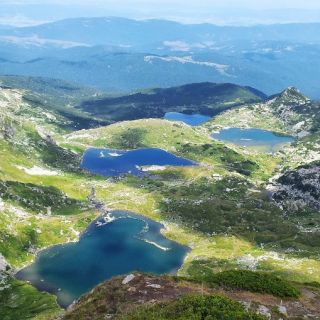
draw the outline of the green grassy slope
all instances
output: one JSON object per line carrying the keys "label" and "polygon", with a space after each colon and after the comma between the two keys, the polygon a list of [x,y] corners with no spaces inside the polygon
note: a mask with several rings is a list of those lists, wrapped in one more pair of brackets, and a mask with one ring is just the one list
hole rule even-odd
{"label": "green grassy slope", "polygon": [[0,318],[3,320],[24,319],[45,320],[62,314],[62,310],[57,305],[55,297],[45,293],[41,293],[27,283],[10,278],[5,284],[7,288],[6,288],[1,291],[0,309]]}
{"label": "green grassy slope", "polygon": [[[316,134],[299,139],[297,144],[274,155],[217,142],[210,138],[210,125],[223,125],[223,121],[196,128],[179,123],[156,119],[147,119],[123,122],[95,129],[70,132],[60,125],[67,119],[54,111],[43,112],[42,108],[24,99],[24,91],[5,89],[0,91],[1,126],[0,139],[0,252],[13,268],[30,263],[38,250],[49,245],[76,240],[79,234],[97,216],[86,199],[93,186],[96,190],[97,198],[111,209],[130,210],[163,222],[166,228],[162,231],[167,237],[189,246],[191,250],[178,274],[190,277],[232,269],[254,269],[273,273],[282,278],[303,282],[320,281],[320,263],[318,256],[320,245],[318,232],[306,232],[299,225],[308,225],[315,216],[305,215],[289,215],[271,201],[265,189],[270,179],[285,166],[291,166],[290,155],[294,158],[296,150],[305,150],[304,141],[312,142]],[[151,177],[142,178],[127,176],[120,179],[108,179],[87,174],[79,169],[81,154],[89,146],[122,149],[131,149],[149,147],[160,148],[198,162],[199,166],[181,168],[167,167],[164,171],[151,171]],[[18,296],[16,307],[12,309],[12,320],[24,298],[19,296],[17,287],[13,284],[8,295]],[[48,311],[57,312],[55,303],[50,299]],[[315,154],[319,152],[314,143],[307,147]],[[216,119],[226,119],[229,110]],[[272,119],[280,118],[272,113]]]}
{"label": "green grassy slope", "polygon": [[[269,155],[233,146],[227,147],[222,143],[213,141],[209,136],[209,131],[205,128],[194,128],[178,123],[153,119],[122,122],[107,127],[77,132],[66,136],[61,143],[73,149],[82,151],[89,146],[97,147],[120,148],[158,147],[199,162],[201,166],[192,168],[169,168],[160,172],[155,172],[157,179],[127,177],[122,179],[116,185],[110,182],[103,188],[97,186],[97,195],[103,201],[110,202],[110,207],[136,210],[153,218],[167,222],[166,235],[193,248],[186,261],[180,273],[189,274],[194,268],[218,270],[241,266],[240,260],[244,257],[243,266],[252,264],[263,270],[274,270],[284,277],[304,279],[318,279],[315,272],[320,265],[316,257],[318,248],[317,235],[304,233],[299,228],[294,217],[288,218],[276,205],[269,201],[268,194],[264,189],[265,185],[277,170],[283,159],[277,155]],[[310,274],[302,274],[306,264],[313,270]],[[311,217],[304,217],[305,224]]]}
{"label": "green grassy slope", "polygon": [[85,100],[92,99],[103,94],[95,89],[81,87],[65,81],[38,77],[10,76],[0,76],[0,86],[8,88],[18,89],[23,95],[23,100],[27,103],[39,109],[43,112],[48,112],[61,120],[58,124],[61,129],[68,130],[74,130],[95,127],[108,124],[108,122],[93,116],[92,114],[84,112],[74,107],[75,105],[80,104]]}
{"label": "green grassy slope", "polygon": [[[131,149],[147,147],[161,148],[168,151],[187,158],[209,165],[216,166],[222,170],[235,171],[241,174],[248,175],[256,175],[259,171],[259,175],[266,175],[278,161],[269,156],[269,164],[266,163],[264,154],[253,154],[249,156],[245,154],[244,150],[234,149],[226,147],[223,143],[213,141],[209,135],[209,131],[193,128],[183,124],[159,119],[146,119],[127,122],[121,122],[105,127],[89,130],[76,132],[66,136],[60,144],[76,150],[83,150],[89,146],[96,147],[105,147],[119,149]],[[261,162],[266,164],[264,167],[260,165]]]}
{"label": "green grassy slope", "polygon": [[74,153],[57,145],[53,137],[60,131],[59,124],[65,120],[61,117],[54,117],[36,106],[25,102],[23,96],[24,92],[16,89],[0,89],[0,254],[11,267],[5,276],[0,269],[0,315],[1,319],[23,319],[47,319],[51,315],[61,313],[54,296],[39,292],[26,283],[14,280],[13,275],[14,269],[25,265],[33,260],[37,251],[54,244],[77,240],[79,235],[96,216],[86,198],[89,191],[84,187],[81,191],[74,186],[85,178],[79,169],[80,157]]}
{"label": "green grassy slope", "polygon": [[[320,310],[316,300],[319,296],[320,292],[314,285],[304,289],[301,293],[296,284],[283,280],[271,274],[249,271],[229,271],[212,275],[206,279],[196,279],[168,276],[154,276],[147,274],[135,273],[130,275],[129,283],[124,283],[125,276],[116,277],[99,285],[89,293],[81,297],[63,316],[62,320],[81,320],[88,319],[97,320],[104,319],[106,314],[111,318],[117,320],[132,319],[179,319],[184,320],[191,319],[195,320],[210,319],[214,320],[265,319],[275,320],[281,319],[300,319],[310,312],[315,315]],[[312,292],[313,298],[307,296]]]}
{"label": "green grassy slope", "polygon": [[200,113],[212,116],[217,114],[223,111],[242,104],[262,101],[265,97],[264,94],[250,87],[243,87],[231,84],[199,83],[201,84],[190,84],[182,86],[165,89],[155,89],[150,91],[112,98],[101,98],[87,101],[79,105],[80,109],[112,121],[132,120],[142,118],[162,118],[166,112],[174,111],[188,113]]}
{"label": "green grassy slope", "polygon": [[203,126],[210,127],[215,125],[247,128],[245,127],[260,128],[293,135],[301,138],[309,134],[314,134],[319,132],[320,124],[320,104],[312,101],[294,88],[288,88],[280,94],[271,97],[264,103],[253,104],[239,107],[224,113],[218,116]]}

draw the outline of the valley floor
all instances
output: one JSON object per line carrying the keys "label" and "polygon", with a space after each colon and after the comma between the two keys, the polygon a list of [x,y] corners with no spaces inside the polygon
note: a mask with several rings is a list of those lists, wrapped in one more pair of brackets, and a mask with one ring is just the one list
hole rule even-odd
{"label": "valley floor", "polygon": [[[230,269],[242,269],[267,272],[298,284],[303,292],[298,305],[286,300],[284,307],[295,317],[315,313],[309,319],[315,319],[320,314],[315,300],[319,295],[317,287],[320,281],[319,236],[320,221],[318,209],[303,196],[310,193],[317,182],[308,178],[303,186],[293,184],[291,180],[277,180],[288,170],[298,170],[302,175],[307,170],[300,165],[316,165],[319,158],[318,132],[300,138],[295,144],[274,154],[267,154],[258,148],[246,148],[213,140],[210,136],[212,129],[234,124],[231,110],[221,115],[208,124],[193,128],[182,123],[156,119],[150,119],[122,122],[96,129],[60,133],[50,121],[41,123],[24,120],[14,111],[0,118],[2,127],[6,129],[0,141],[0,206],[1,210],[0,223],[0,288],[6,307],[0,307],[0,319],[12,320],[18,310],[26,310],[26,318],[45,319],[63,313],[51,295],[37,292],[29,285],[16,281],[13,276],[14,271],[32,262],[38,251],[48,246],[77,240],[80,234],[101,213],[93,207],[88,198],[94,188],[98,201],[104,203],[109,210],[127,210],[141,214],[164,224],[163,234],[167,237],[192,248],[177,275],[193,279]],[[195,161],[200,165],[193,167],[167,167],[163,170],[150,171],[150,175],[142,178],[129,175],[119,178],[110,178],[94,176],[79,169],[82,154],[89,147],[106,147],[115,149],[160,148]],[[225,294],[233,299],[265,305],[270,309],[281,304],[278,298],[239,291],[227,291],[220,289],[208,290],[212,293]],[[289,209],[284,205],[292,200],[285,194],[280,203],[270,197],[269,187],[271,183],[285,185],[299,191],[296,210]],[[10,91],[3,98],[3,104],[8,110],[8,101],[21,106],[25,112],[31,109],[23,102],[19,93]],[[272,128],[281,133],[289,131],[278,118],[270,114],[263,128]],[[251,123],[248,119],[242,126],[259,127],[262,122],[260,118]],[[252,106],[235,112],[247,115]],[[143,282],[152,280],[140,275],[136,277]],[[178,295],[185,290],[179,284]],[[297,130],[297,135],[310,127]],[[202,287],[196,287],[196,291],[201,291]],[[304,187],[311,188],[305,192]]]}

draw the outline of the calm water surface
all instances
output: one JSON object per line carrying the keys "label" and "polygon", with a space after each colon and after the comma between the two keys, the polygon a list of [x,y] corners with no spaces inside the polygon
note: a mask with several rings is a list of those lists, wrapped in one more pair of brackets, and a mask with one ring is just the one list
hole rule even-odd
{"label": "calm water surface", "polygon": [[116,211],[111,214],[116,219],[99,227],[96,222],[91,225],[81,237],[79,242],[51,247],[39,253],[34,263],[16,274],[16,278],[29,281],[37,288],[57,295],[59,304],[65,307],[100,283],[114,276],[136,271],[150,272],[158,274],[173,273],[180,267],[187,252],[187,248],[165,238],[160,232],[162,225],[153,221],[131,213],[120,211]]}
{"label": "calm water surface", "polygon": [[211,117],[199,114],[192,114],[192,115],[180,113],[178,112],[169,112],[165,114],[164,119],[170,120],[173,121],[180,121],[192,126],[197,126],[202,124],[210,120],[212,118]]}
{"label": "calm water surface", "polygon": [[143,166],[150,166],[154,165],[161,166],[192,166],[197,164],[190,160],[176,156],[175,155],[160,149],[153,148],[149,148],[127,151],[123,151],[108,149],[97,149],[91,148],[86,151],[83,157],[81,167],[95,174],[100,174],[105,176],[116,177],[128,174],[139,176],[142,176],[148,173],[142,171],[140,167]]}
{"label": "calm water surface", "polygon": [[219,140],[233,143],[242,146],[250,147],[251,146],[260,146],[265,148],[269,152],[275,152],[281,145],[290,143],[294,141],[294,137],[288,136],[280,135],[270,131],[259,129],[249,129],[231,128],[227,128],[229,129],[224,129],[217,133],[213,133],[212,137]]}

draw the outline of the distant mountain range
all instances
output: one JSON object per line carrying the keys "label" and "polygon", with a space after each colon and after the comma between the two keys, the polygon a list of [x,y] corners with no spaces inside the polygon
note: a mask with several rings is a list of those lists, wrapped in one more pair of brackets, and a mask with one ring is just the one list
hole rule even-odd
{"label": "distant mountain range", "polygon": [[19,37],[31,37],[36,36],[40,38],[64,41],[83,43],[90,45],[102,45],[127,46],[138,48],[152,47],[159,44],[163,44],[164,41],[177,41],[177,39],[195,44],[209,42],[227,43],[229,41],[289,41],[297,43],[320,43],[319,34],[320,23],[300,24],[264,25],[245,27],[218,26],[210,24],[183,24],[176,22],[164,20],[143,20],[141,21],[115,17],[106,17],[104,18],[84,18],[68,19],[32,27],[16,28],[12,28],[9,35]]}
{"label": "distant mountain range", "polygon": [[207,24],[186,25],[175,22],[160,20],[139,21],[121,18],[83,18],[64,20],[32,27],[18,28],[0,28],[0,74],[7,75],[41,76],[77,82],[82,85],[91,86],[112,92],[133,92],[143,88],[168,87],[197,82],[230,82],[245,86],[251,86],[269,94],[278,92],[289,86],[297,86],[314,99],[320,97],[319,89],[320,80],[315,70],[320,69],[320,41],[319,36],[320,24],[292,24],[244,27],[224,27]]}

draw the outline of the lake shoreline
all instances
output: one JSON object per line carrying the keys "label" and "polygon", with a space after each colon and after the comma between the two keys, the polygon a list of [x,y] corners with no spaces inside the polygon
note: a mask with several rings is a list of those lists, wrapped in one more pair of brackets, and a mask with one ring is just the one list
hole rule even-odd
{"label": "lake shoreline", "polygon": [[[65,248],[66,245],[74,243],[78,243],[79,244],[85,234],[89,231],[96,230],[104,225],[123,219],[131,219],[138,220],[146,224],[135,237],[137,241],[140,241],[155,248],[147,250],[160,250],[164,252],[170,251],[169,256],[176,256],[178,266],[172,269],[158,274],[177,274],[183,265],[190,248],[176,241],[173,241],[165,236],[163,230],[166,227],[160,222],[150,218],[142,214],[138,214],[134,212],[123,210],[111,210],[106,212],[104,208],[97,209],[101,214],[87,226],[85,230],[79,234],[78,238],[73,241],[65,242],[60,244],[56,244],[37,250],[33,262],[29,263],[25,266],[15,270],[14,277],[19,280],[26,281],[41,292],[46,292],[53,295],[57,298],[57,304],[65,310],[72,302],[65,303],[62,297],[66,294],[68,295],[68,291],[61,289],[59,283],[49,282],[43,280],[42,277],[35,274],[35,280],[28,280],[28,270],[24,270],[38,262],[38,258],[41,254],[45,254],[47,250],[53,249],[57,247]],[[170,249],[165,248],[161,242],[157,243],[157,234],[161,236],[160,241],[162,237],[165,244],[167,242],[171,243]],[[104,219],[108,214],[112,215],[112,221],[101,224],[98,224],[99,220]],[[155,240],[146,238],[144,240],[143,235],[149,233],[149,225],[152,225],[151,231],[150,235],[155,234]],[[161,259],[153,266],[157,269],[161,264]],[[181,252],[185,251],[180,260],[176,255]],[[150,272],[147,266],[150,265],[150,260],[146,260],[147,262],[146,266],[147,268],[145,272]],[[140,271],[142,269],[138,268],[127,271],[128,272]],[[116,275],[105,278],[102,282],[107,281]],[[18,274],[24,271],[26,272],[24,276]],[[176,248],[171,252],[171,248]],[[156,275],[158,271],[153,271]],[[104,276],[103,273],[98,276]],[[80,296],[86,293],[86,291],[80,295]],[[129,246],[127,250],[131,250]],[[111,268],[109,272],[113,272]],[[125,271],[123,274],[128,274]],[[60,290],[62,295],[59,295]]]}

